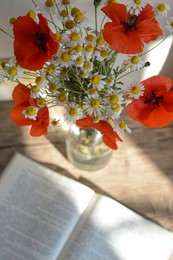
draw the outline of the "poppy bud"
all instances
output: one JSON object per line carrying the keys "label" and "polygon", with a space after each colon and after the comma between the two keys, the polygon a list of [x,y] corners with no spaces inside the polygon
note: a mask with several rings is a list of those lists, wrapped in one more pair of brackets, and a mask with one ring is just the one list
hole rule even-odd
{"label": "poppy bud", "polygon": [[94,6],[97,7],[100,5],[102,0],[94,0]]}

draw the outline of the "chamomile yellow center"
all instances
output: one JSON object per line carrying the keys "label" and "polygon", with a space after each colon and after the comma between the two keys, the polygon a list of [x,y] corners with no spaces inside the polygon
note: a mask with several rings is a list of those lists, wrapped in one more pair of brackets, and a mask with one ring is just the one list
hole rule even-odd
{"label": "chamomile yellow center", "polygon": [[27,12],[27,16],[28,16],[34,20],[36,17],[36,12],[33,10],[31,10]]}
{"label": "chamomile yellow center", "polygon": [[107,4],[116,3],[118,1],[114,0],[107,0]]}
{"label": "chamomile yellow center", "polygon": [[49,91],[54,92],[58,89],[58,86],[54,84],[50,84],[52,85],[49,85]]}
{"label": "chamomile yellow center", "polygon": [[58,94],[57,99],[62,102],[66,100],[66,94],[62,92]]}
{"label": "chamomile yellow center", "polygon": [[70,35],[70,39],[71,41],[75,41],[79,40],[80,36],[80,34],[76,32],[72,32]]}
{"label": "chamomile yellow center", "polygon": [[73,7],[71,10],[71,15],[73,16],[78,12],[80,12],[80,9],[76,7]]}
{"label": "chamomile yellow center", "polygon": [[62,36],[61,37],[61,33],[58,32],[54,34],[55,37],[57,41],[60,41]]}
{"label": "chamomile yellow center", "polygon": [[81,70],[79,74],[81,78],[85,78],[86,74],[85,72]]}
{"label": "chamomile yellow center", "polygon": [[37,85],[33,85],[31,88],[32,92],[37,93],[41,90],[40,89]]}
{"label": "chamomile yellow center", "polygon": [[82,65],[83,61],[82,57],[77,57],[76,60],[76,64],[80,65],[81,63]]}
{"label": "chamomile yellow center", "polygon": [[93,88],[89,89],[89,94],[91,95],[95,95],[97,92],[97,90]]}
{"label": "chamomile yellow center", "polygon": [[170,26],[173,27],[173,21],[171,21]]}
{"label": "chamomile yellow center", "polygon": [[56,68],[55,69],[55,65],[53,64],[49,64],[47,68],[47,71],[50,73],[54,73]]}
{"label": "chamomile yellow center", "polygon": [[81,11],[77,11],[79,12],[76,12],[75,17],[75,19],[79,22],[83,21],[84,19],[84,15]]}
{"label": "chamomile yellow center", "polygon": [[82,52],[83,48],[82,45],[77,45],[75,49],[77,52]]}
{"label": "chamomile yellow center", "polygon": [[138,5],[141,4],[142,1],[140,0],[134,0],[134,3]]}
{"label": "chamomile yellow center", "polygon": [[138,64],[139,62],[139,57],[137,56],[133,56],[131,59],[132,64]]}
{"label": "chamomile yellow center", "polygon": [[86,61],[84,63],[84,68],[87,70],[91,69],[91,65],[92,67],[91,62],[87,61]]}
{"label": "chamomile yellow center", "polygon": [[37,111],[37,109],[33,106],[28,106],[25,111],[25,112],[28,116],[32,116],[36,115]]}
{"label": "chamomile yellow center", "polygon": [[100,51],[102,58],[106,58],[108,55],[108,54],[107,50],[104,50],[104,49]]}
{"label": "chamomile yellow center", "polygon": [[37,98],[36,102],[38,106],[42,107],[46,105],[46,102],[44,98]]}
{"label": "chamomile yellow center", "polygon": [[100,121],[100,117],[98,116],[94,116],[93,118],[93,122],[97,123],[98,122]]}
{"label": "chamomile yellow center", "polygon": [[94,100],[91,100],[90,104],[93,109],[96,109],[100,107],[100,101],[96,99],[92,99]]}
{"label": "chamomile yellow center", "polygon": [[38,76],[38,78],[37,76],[35,80],[36,84],[42,84],[44,80],[44,78],[40,76]]}
{"label": "chamomile yellow center", "polygon": [[70,4],[70,0],[62,0],[62,4],[65,5],[66,5]]}
{"label": "chamomile yellow center", "polygon": [[69,115],[72,117],[76,117],[78,114],[78,110],[75,108],[71,108],[69,111]]}
{"label": "chamomile yellow center", "polygon": [[166,8],[165,4],[161,3],[159,5],[158,3],[157,9],[161,12],[165,12]]}
{"label": "chamomile yellow center", "polygon": [[60,13],[61,17],[67,17],[68,15],[68,11],[65,9],[63,9],[63,11],[62,9]]}
{"label": "chamomile yellow center", "polygon": [[94,41],[95,37],[93,36],[95,35],[89,34],[85,37],[86,40],[91,42]]}
{"label": "chamomile yellow center", "polygon": [[46,0],[45,4],[47,7],[51,7],[54,6],[54,1],[52,0]]}
{"label": "chamomile yellow center", "polygon": [[131,89],[132,94],[139,94],[140,90],[140,87],[138,86],[133,86]]}
{"label": "chamomile yellow center", "polygon": [[125,122],[123,120],[119,125],[119,126],[121,130],[125,130],[127,126]]}
{"label": "chamomile yellow center", "polygon": [[65,52],[61,54],[61,57],[62,61],[67,62],[71,61],[70,60],[70,55],[66,52]]}
{"label": "chamomile yellow center", "polygon": [[103,45],[105,42],[104,38],[101,36],[97,38],[96,41],[97,45]]}
{"label": "chamomile yellow center", "polygon": [[119,99],[118,97],[119,96],[114,94],[110,96],[110,102],[113,104],[117,104]]}
{"label": "chamomile yellow center", "polygon": [[9,20],[9,23],[13,25],[15,23],[16,19],[15,17],[11,17]]}
{"label": "chamomile yellow center", "polygon": [[114,112],[119,112],[121,108],[121,105],[119,104],[115,104],[111,107]]}
{"label": "chamomile yellow center", "polygon": [[87,44],[85,48],[87,52],[91,53],[92,52],[94,51],[94,46],[91,44]]}
{"label": "chamomile yellow center", "polygon": [[53,126],[57,126],[58,125],[58,121],[55,119],[54,118],[51,122],[52,127]]}
{"label": "chamomile yellow center", "polygon": [[18,74],[18,72],[17,68],[13,67],[12,67],[10,68],[9,68],[8,72],[9,76],[14,77]]}
{"label": "chamomile yellow center", "polygon": [[75,25],[74,21],[69,19],[65,22],[65,27],[68,29],[72,29]]}
{"label": "chamomile yellow center", "polygon": [[96,85],[100,83],[101,80],[99,75],[94,75],[91,79],[92,84]]}

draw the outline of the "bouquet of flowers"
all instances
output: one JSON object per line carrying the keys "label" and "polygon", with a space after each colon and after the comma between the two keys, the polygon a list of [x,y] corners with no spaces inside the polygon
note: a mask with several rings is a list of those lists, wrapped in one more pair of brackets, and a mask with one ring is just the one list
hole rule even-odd
{"label": "bouquet of flowers", "polygon": [[[10,35],[1,28],[0,30],[13,38],[14,58],[1,63],[0,77],[2,81],[6,79],[17,83],[12,95],[15,105],[10,112],[11,119],[19,126],[31,126],[30,132],[31,136],[38,136],[47,134],[49,127],[59,125],[61,121],[57,118],[49,119],[50,108],[64,106],[64,120],[74,123],[83,128],[93,127],[102,133],[104,143],[112,149],[117,149],[117,141],[122,141],[121,136],[125,131],[131,132],[121,114],[124,109],[129,117],[140,122],[150,128],[164,127],[173,121],[173,80],[164,76],[155,75],[141,82],[133,81],[127,87],[123,82],[123,77],[130,73],[144,68],[150,65],[149,62],[143,62],[144,46],[163,35],[163,31],[158,21],[159,16],[165,19],[165,27],[168,33],[165,38],[173,31],[173,17],[169,18],[170,5],[158,3],[153,6],[143,0],[128,0],[126,5],[115,0],[95,0],[91,1],[95,10],[95,24],[93,29],[89,27],[86,12],[75,5],[73,0],[45,0],[45,8],[42,13],[34,0],[32,2],[33,8],[23,15],[16,18],[12,17],[9,21],[13,27],[13,35]],[[122,64],[116,64],[118,54],[124,54],[125,58]],[[22,79],[28,76],[33,80],[26,85],[22,83]],[[98,24],[98,10],[103,14],[103,20]]]}

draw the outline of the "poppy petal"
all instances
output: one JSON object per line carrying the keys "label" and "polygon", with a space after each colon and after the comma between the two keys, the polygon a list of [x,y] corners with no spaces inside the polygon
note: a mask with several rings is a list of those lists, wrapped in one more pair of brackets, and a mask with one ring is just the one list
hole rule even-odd
{"label": "poppy petal", "polygon": [[115,140],[114,142],[109,136],[103,135],[103,138],[102,139],[105,144],[110,148],[114,150],[117,150],[118,148],[118,147]]}
{"label": "poppy petal", "polygon": [[140,121],[141,123],[147,127],[152,128],[159,128],[167,126],[169,123],[173,121],[173,113],[169,113],[160,105],[161,106],[157,109],[155,109],[151,112],[146,120]]}
{"label": "poppy petal", "polygon": [[121,21],[125,22],[128,21],[128,15],[125,5],[123,4],[111,3],[113,4],[109,4],[105,6],[101,9],[116,25],[119,25]]}
{"label": "poppy petal", "polygon": [[144,98],[142,97],[138,98],[140,99],[134,101],[128,105],[127,104],[126,109],[128,116],[135,120],[139,121],[144,120],[146,120],[151,112],[151,108],[149,104],[145,104],[144,102]]}
{"label": "poppy petal", "polygon": [[27,87],[23,84],[18,84],[14,89],[12,93],[12,97],[15,104],[18,105],[25,103],[28,103],[29,106],[29,101],[28,101],[30,97],[30,91],[28,87]]}
{"label": "poppy petal", "polygon": [[10,112],[10,116],[13,122],[15,122],[17,126],[24,126],[31,125],[33,120],[29,119],[30,118],[25,118],[25,117],[22,113],[24,109],[25,111],[26,107],[25,105],[20,105],[22,106],[17,106],[11,109]]}
{"label": "poppy petal", "polygon": [[37,121],[34,121],[31,127],[30,131],[30,135],[34,137],[38,137],[42,135],[46,135],[48,132],[48,125],[41,120],[38,119]]}
{"label": "poppy petal", "polygon": [[126,54],[134,54],[142,52],[144,44],[143,43],[140,39],[137,34],[134,30],[127,33],[124,32],[124,30],[123,26],[118,26],[120,27],[115,26],[114,24],[109,22],[110,23],[106,23],[102,32],[103,36],[106,41],[112,48],[118,52]]}

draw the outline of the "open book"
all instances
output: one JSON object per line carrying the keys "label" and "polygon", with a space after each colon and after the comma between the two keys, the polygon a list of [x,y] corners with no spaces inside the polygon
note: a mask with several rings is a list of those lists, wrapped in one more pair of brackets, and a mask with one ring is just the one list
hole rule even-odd
{"label": "open book", "polygon": [[102,195],[96,194],[92,189],[69,178],[63,176],[21,155],[16,153],[2,173],[0,181],[0,260],[97,260],[168,260],[173,250],[173,233],[149,221],[112,199]]}

